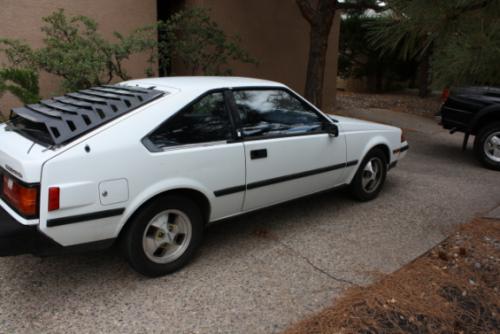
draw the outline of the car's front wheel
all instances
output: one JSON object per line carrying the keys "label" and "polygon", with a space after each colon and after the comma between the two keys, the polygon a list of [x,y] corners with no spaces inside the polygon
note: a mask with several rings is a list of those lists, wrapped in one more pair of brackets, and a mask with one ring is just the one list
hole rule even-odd
{"label": "car's front wheel", "polygon": [[181,268],[192,258],[202,239],[203,223],[201,212],[195,203],[188,198],[176,196],[164,196],[150,203],[137,214],[129,224],[121,241],[124,254],[132,268],[145,276],[156,277],[171,273]]}
{"label": "car's front wheel", "polygon": [[375,148],[368,153],[363,160],[350,186],[351,192],[355,198],[361,201],[368,201],[377,197],[383,186],[386,178],[387,170],[387,163],[385,154],[381,149]]}
{"label": "car's front wheel", "polygon": [[496,170],[500,170],[500,122],[497,122],[484,127],[480,130],[476,136],[474,144],[474,150],[476,155],[478,159],[485,167]]}

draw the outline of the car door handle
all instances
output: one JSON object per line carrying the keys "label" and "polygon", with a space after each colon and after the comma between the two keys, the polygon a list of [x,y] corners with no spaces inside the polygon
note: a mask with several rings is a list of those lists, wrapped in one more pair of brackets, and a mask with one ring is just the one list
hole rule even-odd
{"label": "car door handle", "polygon": [[250,152],[250,156],[252,160],[256,159],[260,159],[267,158],[267,149],[259,149],[257,150],[253,150]]}

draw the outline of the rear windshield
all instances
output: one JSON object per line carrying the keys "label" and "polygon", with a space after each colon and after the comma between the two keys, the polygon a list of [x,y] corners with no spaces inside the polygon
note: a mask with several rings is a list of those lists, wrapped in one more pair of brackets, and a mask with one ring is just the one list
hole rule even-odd
{"label": "rear windshield", "polygon": [[121,85],[109,85],[105,86],[95,87],[41,101],[38,103],[12,109],[12,116],[8,123],[7,129],[15,131],[29,139],[46,146],[62,145],[70,142],[114,119],[142,106],[166,94],[162,91]]}

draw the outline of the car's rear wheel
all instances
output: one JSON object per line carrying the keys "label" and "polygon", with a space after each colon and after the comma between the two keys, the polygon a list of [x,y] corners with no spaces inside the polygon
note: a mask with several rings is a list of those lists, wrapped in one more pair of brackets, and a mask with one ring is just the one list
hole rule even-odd
{"label": "car's rear wheel", "polygon": [[382,189],[385,182],[387,171],[387,159],[384,152],[381,149],[375,148],[368,153],[363,160],[350,186],[351,192],[355,198],[361,201],[368,201],[376,198]]}
{"label": "car's rear wheel", "polygon": [[474,146],[474,150],[477,158],[485,167],[496,170],[500,170],[500,121],[481,128],[475,138]]}
{"label": "car's rear wheel", "polygon": [[202,239],[203,223],[201,212],[195,203],[188,198],[176,196],[165,196],[151,202],[137,214],[129,224],[121,241],[124,254],[132,268],[145,276],[154,277],[165,275],[173,272],[181,268],[192,258]]}

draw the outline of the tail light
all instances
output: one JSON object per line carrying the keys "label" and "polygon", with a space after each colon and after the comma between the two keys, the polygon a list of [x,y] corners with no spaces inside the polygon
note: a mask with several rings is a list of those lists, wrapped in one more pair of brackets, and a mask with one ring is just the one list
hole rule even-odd
{"label": "tail light", "polygon": [[406,141],[406,137],[404,131],[402,131],[401,134],[401,143],[405,142]]}
{"label": "tail light", "polygon": [[445,103],[448,98],[450,93],[449,88],[444,88],[441,95],[441,100]]}
{"label": "tail light", "polygon": [[7,175],[3,175],[2,181],[2,196],[4,200],[20,214],[26,217],[36,217],[38,213],[38,200],[39,186],[27,186],[15,179]]}

